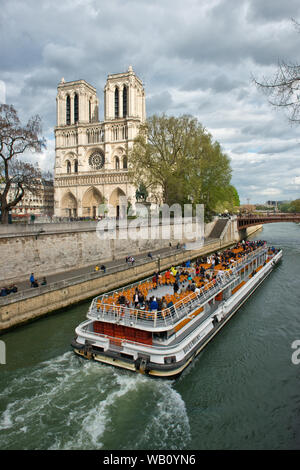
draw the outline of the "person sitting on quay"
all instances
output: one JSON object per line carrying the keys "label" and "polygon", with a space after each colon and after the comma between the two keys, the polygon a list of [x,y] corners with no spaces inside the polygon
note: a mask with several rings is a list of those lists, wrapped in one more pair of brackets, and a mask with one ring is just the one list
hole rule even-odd
{"label": "person sitting on quay", "polygon": [[35,287],[39,287],[38,280],[36,280],[38,279],[34,280],[33,285],[32,287],[37,288]]}
{"label": "person sitting on quay", "polygon": [[106,272],[106,266],[105,265],[101,265],[101,272],[102,270],[104,275]]}
{"label": "person sitting on quay", "polygon": [[0,292],[0,296],[5,296],[9,294],[7,287],[2,287]]}
{"label": "person sitting on quay", "polygon": [[43,277],[43,279],[41,283],[41,285],[47,285],[47,282],[46,277]]}

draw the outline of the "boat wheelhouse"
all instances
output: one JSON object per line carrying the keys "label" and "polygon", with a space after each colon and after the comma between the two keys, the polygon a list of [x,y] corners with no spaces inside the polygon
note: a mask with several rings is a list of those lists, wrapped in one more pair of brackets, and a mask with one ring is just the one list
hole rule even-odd
{"label": "boat wheelhouse", "polygon": [[[264,242],[253,242],[247,247],[240,244],[230,251],[230,258],[227,264],[202,263],[200,267],[205,276],[199,274],[199,268],[182,266],[160,274],[154,278],[149,278],[94,298],[87,313],[87,319],[76,328],[76,336],[72,342],[72,347],[77,354],[88,359],[93,359],[100,362],[156,377],[175,378],[185,369],[270,273],[282,256],[282,251],[268,248]],[[158,308],[148,300],[154,297],[163,298],[163,307]],[[136,293],[147,302],[134,302]],[[174,293],[174,284],[177,280],[181,289]]]}

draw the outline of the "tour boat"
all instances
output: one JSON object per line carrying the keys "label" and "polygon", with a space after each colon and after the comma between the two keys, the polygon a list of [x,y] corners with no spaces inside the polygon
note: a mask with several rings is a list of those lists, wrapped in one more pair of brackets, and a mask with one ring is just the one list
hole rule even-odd
{"label": "tour boat", "polygon": [[[195,276],[195,267],[177,267],[162,273],[154,279],[149,278],[94,298],[87,313],[87,319],[76,328],[76,335],[72,342],[73,351],[81,357],[158,378],[177,378],[236,312],[271,272],[282,256],[282,251],[267,247],[265,241],[246,250],[242,243],[232,250],[234,257],[227,266],[223,264],[213,266],[208,263],[204,267],[206,275],[205,284],[198,270]],[[164,308],[154,310],[139,304],[134,304],[134,297],[137,291],[144,300],[154,296],[164,298]],[[177,278],[181,290],[173,294],[173,287]],[[212,281],[207,280],[210,274]]]}

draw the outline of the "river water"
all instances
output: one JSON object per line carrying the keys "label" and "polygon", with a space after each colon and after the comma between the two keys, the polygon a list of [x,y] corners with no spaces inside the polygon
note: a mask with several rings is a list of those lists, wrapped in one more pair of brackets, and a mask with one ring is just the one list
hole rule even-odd
{"label": "river water", "polygon": [[171,381],[156,380],[78,358],[71,350],[70,345],[75,326],[85,318],[88,302],[10,331],[0,338],[6,343],[6,365],[0,365],[0,449],[77,449],[128,450],[239,449],[300,449],[300,366],[292,363],[292,343],[300,337],[300,225],[283,223],[267,225],[254,238],[260,238],[284,249],[283,260],[246,303],[205,349],[179,379]]}

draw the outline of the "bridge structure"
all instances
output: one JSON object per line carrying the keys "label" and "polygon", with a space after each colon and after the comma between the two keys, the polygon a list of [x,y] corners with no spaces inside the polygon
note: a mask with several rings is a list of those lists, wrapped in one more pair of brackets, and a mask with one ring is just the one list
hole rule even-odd
{"label": "bridge structure", "polygon": [[300,223],[300,213],[277,213],[275,214],[254,214],[242,215],[237,217],[237,226],[238,230],[242,230],[252,226],[270,223],[283,222],[289,222]]}

